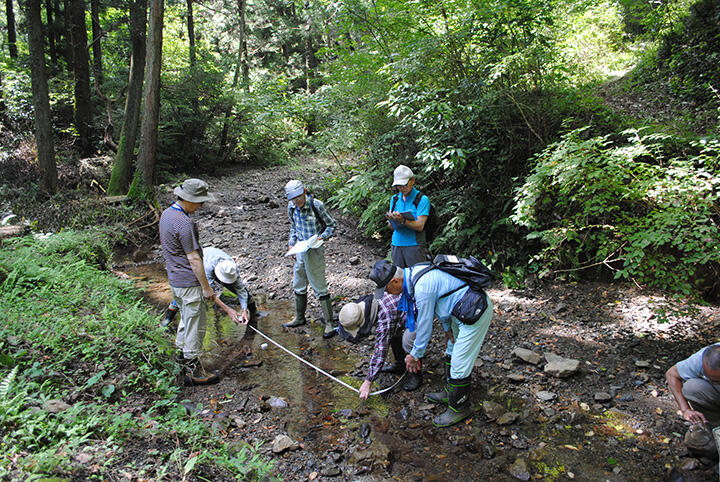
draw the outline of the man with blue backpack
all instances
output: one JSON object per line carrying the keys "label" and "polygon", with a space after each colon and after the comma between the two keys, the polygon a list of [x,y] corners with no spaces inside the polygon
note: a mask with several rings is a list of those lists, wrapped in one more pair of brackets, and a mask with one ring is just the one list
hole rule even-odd
{"label": "man with blue backpack", "polygon": [[432,332],[432,324],[435,317],[442,323],[448,342],[445,366],[446,384],[442,391],[428,394],[428,401],[448,405],[448,410],[433,419],[433,424],[438,427],[451,426],[470,416],[473,410],[469,402],[471,387],[471,373],[492,319],[493,305],[483,288],[489,286],[492,276],[488,270],[474,258],[463,259],[439,254],[432,262],[422,263],[403,269],[386,260],[378,261],[373,267],[369,276],[377,285],[375,296],[380,297],[386,292],[401,296],[398,308],[407,314],[408,329],[416,328],[417,332],[412,349],[405,359],[407,370],[413,373],[418,372]]}

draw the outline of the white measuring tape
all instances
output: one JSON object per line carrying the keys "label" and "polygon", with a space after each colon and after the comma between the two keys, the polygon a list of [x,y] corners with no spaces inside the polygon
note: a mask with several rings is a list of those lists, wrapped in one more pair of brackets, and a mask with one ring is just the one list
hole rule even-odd
{"label": "white measuring tape", "polygon": [[[359,390],[328,373],[292,352],[269,337],[256,328],[249,324],[247,326],[282,350],[319,372],[331,379],[359,394]],[[395,387],[404,377],[407,372],[407,370],[394,384],[389,387],[369,393],[370,396],[379,395],[388,391]]]}

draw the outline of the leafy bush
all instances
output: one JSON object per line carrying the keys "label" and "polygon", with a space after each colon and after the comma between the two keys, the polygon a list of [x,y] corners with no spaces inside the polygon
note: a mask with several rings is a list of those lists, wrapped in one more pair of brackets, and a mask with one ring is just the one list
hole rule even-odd
{"label": "leafy bush", "polygon": [[625,131],[626,141],[614,141],[611,136],[585,138],[586,128],[567,133],[562,140],[547,147],[536,159],[536,165],[522,187],[516,190],[513,222],[529,230],[526,239],[540,243],[542,248],[531,262],[531,268],[541,276],[568,270],[574,273],[589,268],[612,270],[615,278],[630,278],[650,286],[688,293],[709,287],[714,281],[704,277],[708,269],[717,272],[720,255],[716,248],[720,239],[716,206],[719,178],[717,169],[720,143],[717,139],[694,144],[695,151],[689,155],[673,156],[673,149],[678,140],[662,134],[644,134],[638,130]]}

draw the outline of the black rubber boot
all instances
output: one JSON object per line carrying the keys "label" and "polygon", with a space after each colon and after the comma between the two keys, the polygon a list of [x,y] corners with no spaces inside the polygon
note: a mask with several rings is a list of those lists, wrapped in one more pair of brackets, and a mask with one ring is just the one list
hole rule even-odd
{"label": "black rubber boot", "polygon": [[208,373],[202,366],[200,361],[197,357],[192,359],[183,359],[181,366],[184,372],[183,384],[186,386],[207,385],[216,383],[220,381],[220,376],[216,373]]}
{"label": "black rubber boot", "polygon": [[282,327],[294,327],[304,325],[307,323],[305,316],[306,309],[307,305],[307,293],[302,295],[295,293],[295,305],[296,311],[295,318],[291,321],[283,324]]}
{"label": "black rubber boot", "polygon": [[179,310],[177,307],[172,308],[174,307],[171,305],[166,309],[165,315],[163,319],[160,324],[160,327],[166,327],[173,321]]}
{"label": "black rubber boot", "polygon": [[257,306],[255,301],[252,295],[248,294],[248,299],[247,306],[249,313],[251,317],[256,315],[257,313]]}
{"label": "black rubber boot", "polygon": [[389,364],[380,369],[380,373],[386,373],[399,374],[404,373],[405,369],[405,362],[404,364],[405,353],[402,346],[402,336],[396,336],[390,338],[390,345],[395,359],[395,363],[391,365]]}
{"label": "black rubber boot", "polygon": [[407,381],[403,386],[403,390],[408,391],[413,391],[420,387],[422,383],[423,377],[421,371],[416,373],[408,373]]}
{"label": "black rubber boot", "polygon": [[333,317],[332,304],[329,294],[319,298],[320,305],[322,310],[324,326],[323,338],[327,339],[331,338],[336,335],[337,331],[335,330]]}
{"label": "black rubber boot", "polygon": [[471,415],[473,411],[469,402],[470,384],[471,378],[467,377],[463,379],[450,379],[448,385],[449,385],[448,402],[448,409],[443,413],[433,419],[433,425],[437,427],[446,427],[454,425],[458,423]]}
{"label": "black rubber boot", "polygon": [[451,357],[448,355],[446,355],[443,360],[444,369],[444,373],[446,384],[443,389],[437,392],[432,392],[428,394],[427,399],[429,402],[441,404],[448,404],[448,398],[449,388],[448,384],[450,379],[450,375]]}

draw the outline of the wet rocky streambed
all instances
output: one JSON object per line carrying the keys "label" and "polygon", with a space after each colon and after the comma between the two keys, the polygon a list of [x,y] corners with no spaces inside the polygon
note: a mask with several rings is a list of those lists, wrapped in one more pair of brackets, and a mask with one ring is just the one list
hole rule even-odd
{"label": "wet rocky streambed", "polygon": [[[209,309],[205,365],[223,373],[222,381],[214,386],[184,388],[181,396],[190,416],[202,417],[219,436],[239,449],[246,444],[260,447],[260,452],[275,460],[276,474],[287,480],[531,480],[712,480],[717,477],[713,461],[690,457],[680,444],[684,429],[663,381],[668,355],[658,355],[673,340],[678,328],[671,321],[654,333],[653,345],[644,346],[650,330],[640,331],[616,316],[612,329],[571,325],[565,318],[599,315],[603,312],[623,313],[621,292],[599,285],[583,288],[603,301],[590,308],[572,305],[572,293],[541,298],[527,292],[491,290],[497,309],[491,329],[473,373],[475,415],[460,425],[444,429],[433,428],[430,421],[442,408],[424,400],[424,394],[441,386],[440,333],[436,333],[426,359],[425,381],[419,391],[408,393],[398,388],[362,403],[353,392],[298,361],[249,328],[235,324],[221,311]],[[255,293],[260,312],[250,324],[283,346],[356,388],[362,383],[374,339],[359,346],[348,344],[338,337],[324,341],[319,323],[289,330],[280,325],[293,316],[289,299],[270,299],[262,293]],[[170,297],[163,265],[156,262],[140,263],[124,262],[115,267],[138,281],[148,300],[158,307],[158,320]],[[398,376],[381,374],[374,389],[392,385]],[[700,313],[713,321],[713,313]]]}

